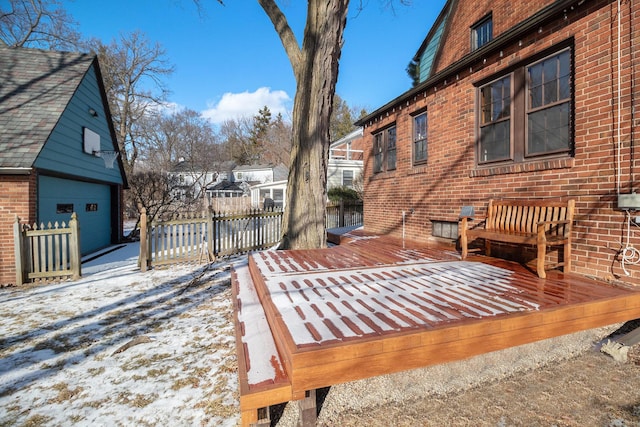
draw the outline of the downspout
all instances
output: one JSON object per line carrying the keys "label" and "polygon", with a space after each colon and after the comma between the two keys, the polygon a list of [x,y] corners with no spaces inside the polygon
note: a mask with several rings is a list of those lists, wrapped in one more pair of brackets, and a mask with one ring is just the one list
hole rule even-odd
{"label": "downspout", "polygon": [[621,169],[621,103],[621,30],[621,21],[622,17],[621,4],[621,0],[617,0],[618,13],[617,34],[618,41],[617,46],[618,53],[617,54],[617,86],[618,84],[617,93],[617,114],[616,127],[617,137],[616,135],[617,143],[617,171],[616,184],[617,194],[620,195]]}

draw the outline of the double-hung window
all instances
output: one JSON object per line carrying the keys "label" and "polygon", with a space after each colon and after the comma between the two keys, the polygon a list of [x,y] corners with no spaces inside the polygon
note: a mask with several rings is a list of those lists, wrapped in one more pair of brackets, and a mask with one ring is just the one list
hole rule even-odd
{"label": "double-hung window", "polygon": [[514,68],[512,72],[494,79],[478,88],[478,127],[477,160],[479,165],[483,165],[524,162],[550,156],[570,155],[572,148],[572,133],[571,122],[573,87],[571,64],[571,48],[565,48],[541,59]]}
{"label": "double-hung window", "polygon": [[427,130],[428,126],[427,119],[427,113],[425,112],[413,116],[413,164],[419,164],[427,162]]}
{"label": "double-hung window", "polygon": [[374,137],[373,147],[374,169],[374,173],[392,170],[396,169],[396,126],[391,126],[373,135]]}
{"label": "double-hung window", "polygon": [[507,76],[480,88],[480,162],[486,162],[509,159],[511,156],[511,135],[510,128],[511,122],[510,118],[511,114],[511,76]]}
{"label": "double-hung window", "polygon": [[354,174],[353,170],[343,170],[342,175],[342,186],[352,188],[353,186]]}

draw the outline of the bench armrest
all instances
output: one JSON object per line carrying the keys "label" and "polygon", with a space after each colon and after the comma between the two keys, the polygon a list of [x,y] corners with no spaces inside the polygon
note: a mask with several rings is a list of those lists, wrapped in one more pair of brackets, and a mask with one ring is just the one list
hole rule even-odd
{"label": "bench armrest", "polygon": [[[473,216],[463,216],[459,217],[459,222],[461,225],[460,229],[467,229],[467,224],[475,219],[475,217]],[[486,222],[486,218],[481,218],[479,222],[473,227],[475,228],[479,226],[480,226]]]}

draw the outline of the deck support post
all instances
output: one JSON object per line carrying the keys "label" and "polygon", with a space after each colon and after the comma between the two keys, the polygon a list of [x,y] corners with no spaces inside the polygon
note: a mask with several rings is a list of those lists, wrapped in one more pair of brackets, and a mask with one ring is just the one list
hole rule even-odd
{"label": "deck support post", "polygon": [[305,391],[305,398],[298,401],[299,412],[299,416],[297,424],[298,427],[311,427],[316,425],[317,416],[316,401],[316,390]]}

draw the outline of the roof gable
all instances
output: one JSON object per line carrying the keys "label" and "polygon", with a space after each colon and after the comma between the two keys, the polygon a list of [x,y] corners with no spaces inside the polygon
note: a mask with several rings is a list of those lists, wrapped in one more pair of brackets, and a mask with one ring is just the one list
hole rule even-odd
{"label": "roof gable", "polygon": [[413,59],[414,62],[418,64],[417,77],[417,82],[420,83],[425,81],[432,75],[434,67],[433,66],[440,51],[442,45],[441,41],[449,20],[450,12],[452,8],[452,3],[457,3],[456,1],[448,0],[445,4],[443,8],[419,49]]}
{"label": "roof gable", "polygon": [[[475,64],[480,63],[490,54],[498,54],[503,49],[514,45],[520,38],[559,18],[576,0],[533,0],[527,4],[526,8],[515,8],[513,2],[506,0],[484,0],[476,2],[469,0],[453,0],[445,30],[440,41],[440,47],[430,72],[430,77],[381,107],[355,122],[355,126],[364,126],[371,123],[386,112],[395,111],[396,107],[402,108],[401,104],[408,103],[417,96],[425,94],[428,89],[436,88],[439,83],[446,85],[447,79],[458,80],[459,74],[473,74]],[[473,25],[486,16],[488,12],[492,13],[494,34],[491,41],[472,51],[471,47],[470,32]],[[428,43],[428,37],[422,47]]]}
{"label": "roof gable", "polygon": [[1,47],[0,52],[0,153],[0,167],[27,168],[31,167],[92,63],[95,56],[87,54],[43,51],[31,49]]}
{"label": "roof gable", "polygon": [[493,29],[492,40],[499,40],[513,28],[526,21],[548,7],[562,3],[567,3],[566,1],[548,0],[527,0],[526,7],[521,3],[516,3],[512,0],[452,0],[448,14],[447,27],[441,37],[439,50],[434,62],[428,78],[440,72],[466,57],[481,49],[473,50],[471,40],[472,27],[491,14]]}

